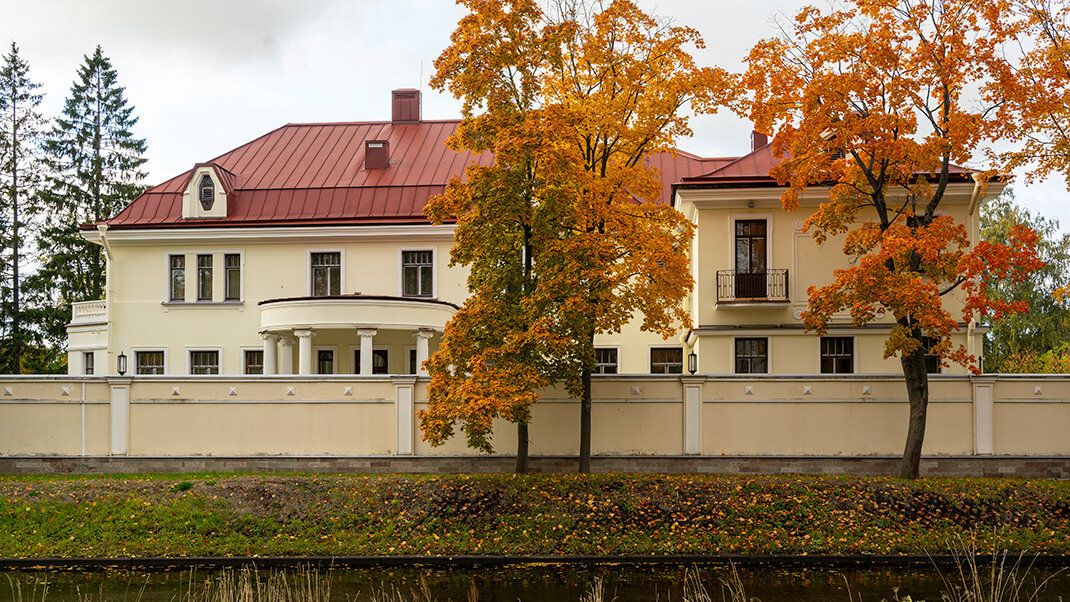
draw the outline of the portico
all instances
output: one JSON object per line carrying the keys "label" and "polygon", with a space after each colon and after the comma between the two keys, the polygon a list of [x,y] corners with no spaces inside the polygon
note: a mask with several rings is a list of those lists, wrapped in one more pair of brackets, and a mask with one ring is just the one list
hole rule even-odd
{"label": "portico", "polygon": [[266,300],[260,303],[264,374],[294,374],[293,346],[297,346],[296,373],[302,375],[338,373],[373,374],[407,374],[426,375],[424,364],[437,344],[446,323],[458,308],[453,304],[432,299],[384,296],[357,295],[305,297]]}

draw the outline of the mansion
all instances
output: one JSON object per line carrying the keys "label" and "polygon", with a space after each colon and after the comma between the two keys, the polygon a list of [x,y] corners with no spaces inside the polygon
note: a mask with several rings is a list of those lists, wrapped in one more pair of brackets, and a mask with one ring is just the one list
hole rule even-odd
{"label": "mansion", "polygon": [[[422,209],[470,164],[487,165],[492,157],[452,151],[445,144],[460,122],[422,120],[419,90],[394,90],[391,121],[286,125],[147,190],[111,219],[84,226],[81,235],[102,247],[107,259],[106,299],[75,303],[68,331],[69,375],[0,375],[0,472],[69,470],[117,472],[215,470],[466,471],[509,470],[505,455],[518,446],[516,426],[498,417],[493,426],[495,461],[468,447],[462,434],[436,447],[421,438],[418,417],[429,401],[424,361],[439,347],[445,326],[467,297],[466,268],[448,265],[455,228],[429,224]],[[695,286],[684,302],[693,326],[666,339],[640,330],[638,318],[618,333],[597,336],[597,376],[592,383],[591,447],[601,469],[627,471],[888,473],[903,448],[909,411],[899,361],[882,357],[892,317],[855,327],[847,315],[837,316],[823,337],[806,332],[802,320],[809,287],[827,284],[847,262],[838,239],[818,246],[803,223],[828,193],[816,187],[803,193],[798,210],[784,211],[779,200],[783,189],[767,175],[777,160],[765,136],[754,134],[747,154],[732,158],[703,158],[682,151],[646,157],[662,176],[662,201],[678,208],[696,227],[687,255]],[[1064,375],[975,375],[932,357],[924,471],[934,474],[1008,474],[1070,477],[1070,379]],[[540,390],[529,424],[530,453],[551,469],[579,451],[580,405],[561,385]],[[979,209],[1003,184],[979,185],[969,170],[955,169],[940,208],[977,239]],[[952,335],[979,357],[984,327],[969,323]],[[964,301],[953,293],[943,299],[954,313]]]}

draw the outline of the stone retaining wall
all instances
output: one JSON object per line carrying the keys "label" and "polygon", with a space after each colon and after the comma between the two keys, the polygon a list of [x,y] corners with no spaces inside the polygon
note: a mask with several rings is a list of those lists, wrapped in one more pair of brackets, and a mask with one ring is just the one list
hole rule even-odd
{"label": "stone retaining wall", "polygon": [[[55,474],[192,473],[201,472],[366,473],[507,473],[513,470],[514,458],[506,456],[407,457],[86,457],[0,457],[0,475]],[[893,476],[897,473],[898,457],[823,457],[745,456],[722,457],[667,456],[661,457],[610,456],[592,458],[593,472],[612,472],[654,474],[709,474],[754,475],[793,474],[875,476]],[[920,469],[923,476],[948,477],[1070,478],[1070,457],[972,456],[928,457],[922,459]],[[577,461],[575,457],[539,456],[530,459],[531,471],[537,473],[568,473],[576,471]]]}

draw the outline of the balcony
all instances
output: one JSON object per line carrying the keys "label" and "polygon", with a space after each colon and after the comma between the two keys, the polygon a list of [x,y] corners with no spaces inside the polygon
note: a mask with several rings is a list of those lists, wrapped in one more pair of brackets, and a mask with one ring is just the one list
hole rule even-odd
{"label": "balcony", "polygon": [[71,326],[106,323],[107,319],[107,300],[94,300],[92,301],[76,302],[71,304],[72,308],[72,313]]}
{"label": "balcony", "polygon": [[302,297],[266,300],[259,303],[261,315],[261,332],[275,332],[296,329],[344,329],[353,330],[359,327],[410,330],[430,329],[441,332],[458,308],[452,303],[426,298],[365,295],[356,294],[316,297]]}
{"label": "balcony", "polygon": [[788,269],[754,272],[739,272],[735,270],[717,270],[717,303],[742,305],[749,304],[786,304],[790,301],[788,293]]}

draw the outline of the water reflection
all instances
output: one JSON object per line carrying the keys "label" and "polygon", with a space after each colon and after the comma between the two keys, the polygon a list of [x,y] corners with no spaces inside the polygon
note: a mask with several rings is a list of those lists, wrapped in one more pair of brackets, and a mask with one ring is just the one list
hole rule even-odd
{"label": "water reflection", "polygon": [[[586,596],[596,578],[601,578],[606,602],[683,601],[687,567],[663,567],[540,565],[508,568],[442,569],[418,568],[360,569],[290,572],[284,574],[291,585],[309,577],[330,583],[330,602],[370,602],[384,599],[425,602],[428,594],[433,601],[468,601],[475,591],[480,602],[578,602]],[[763,601],[804,600],[810,602],[891,601],[896,588],[901,599],[939,601],[949,586],[935,569],[870,568],[860,569],[740,567],[738,573],[747,595]],[[226,573],[201,571],[144,573],[116,571],[92,573],[77,572],[7,573],[0,580],[0,598],[21,602],[82,602],[86,600],[114,602],[186,602],[191,599],[202,600],[206,584],[217,583]],[[1070,599],[1070,572],[1044,567],[1031,569],[1025,578],[1023,600],[1050,577],[1036,601]],[[697,573],[712,601],[733,600],[722,582],[731,578],[725,566],[697,566]],[[948,569],[944,575],[951,584],[958,582],[958,569]],[[262,582],[279,573],[263,569],[255,575]]]}

